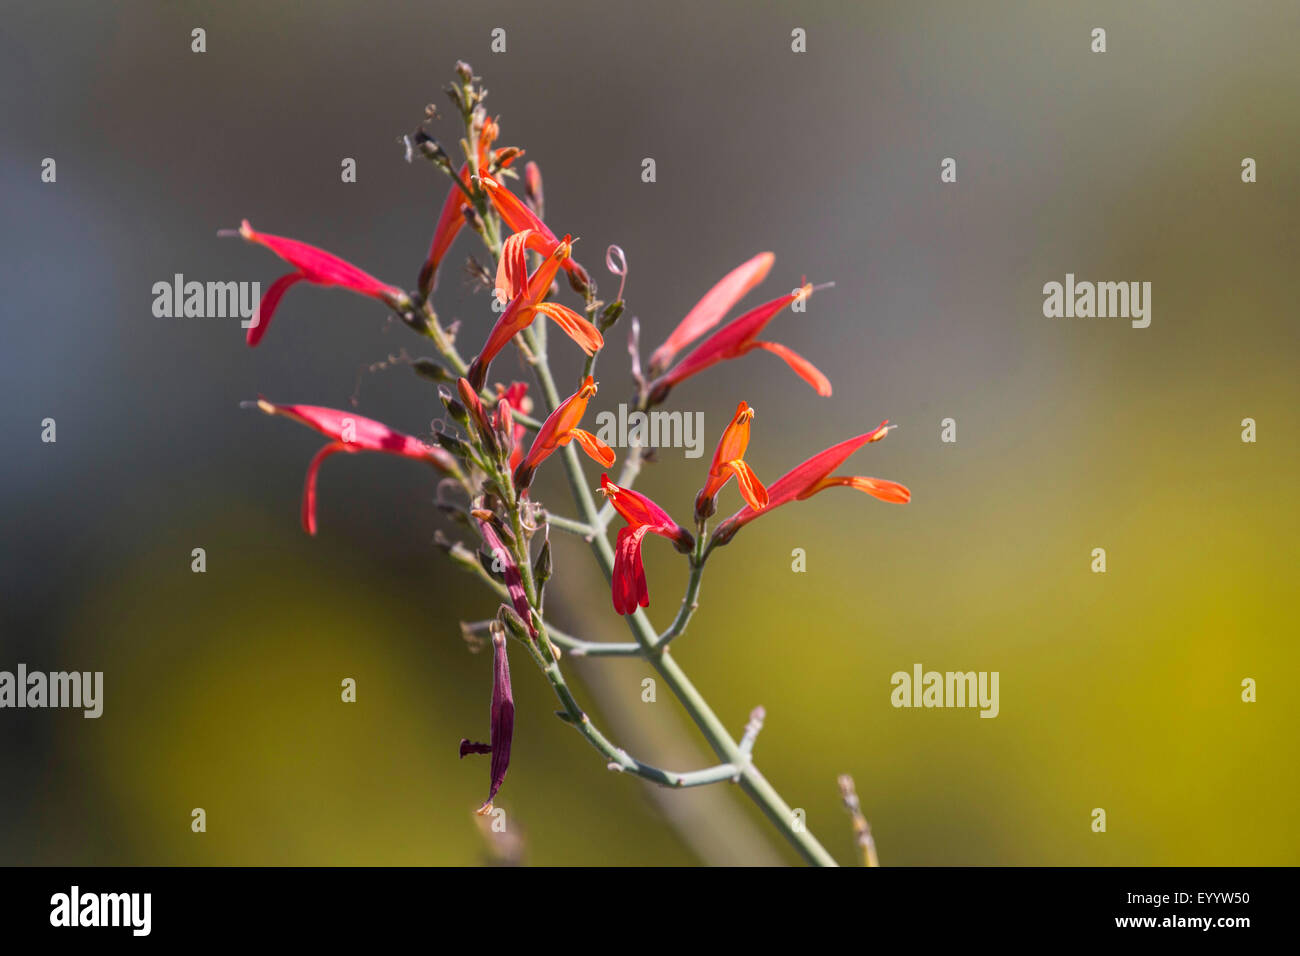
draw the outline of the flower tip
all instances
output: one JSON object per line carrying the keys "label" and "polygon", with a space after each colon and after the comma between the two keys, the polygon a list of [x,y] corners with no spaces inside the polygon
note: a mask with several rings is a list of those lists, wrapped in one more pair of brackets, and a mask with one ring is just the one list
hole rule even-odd
{"label": "flower tip", "polygon": [[885,502],[903,504],[909,503],[911,499],[911,492],[906,486],[889,480],[864,477],[854,477],[841,482]]}
{"label": "flower tip", "polygon": [[457,389],[463,403],[468,407],[472,407],[479,402],[477,393],[466,377],[460,377],[457,381]]}
{"label": "flower tip", "polygon": [[490,362],[484,362],[481,354],[472,361],[464,379],[472,390],[476,391],[484,387]]}
{"label": "flower tip", "polygon": [[492,801],[488,801],[474,811],[475,815],[481,816],[485,816],[491,813],[494,808]]}
{"label": "flower tip", "polygon": [[517,490],[522,494],[530,487],[532,479],[536,470],[525,458],[519,464],[512,473],[512,480]]}
{"label": "flower tip", "polygon": [[898,427],[897,425],[891,425],[888,420],[883,420],[879,426],[871,432],[867,442],[875,442],[883,439],[892,430]]}

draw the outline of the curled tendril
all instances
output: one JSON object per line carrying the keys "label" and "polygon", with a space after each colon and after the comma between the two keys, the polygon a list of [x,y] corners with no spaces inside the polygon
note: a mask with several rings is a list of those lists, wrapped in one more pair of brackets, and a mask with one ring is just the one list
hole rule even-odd
{"label": "curled tendril", "polygon": [[612,243],[607,249],[605,260],[606,267],[611,273],[620,277],[620,284],[617,299],[621,302],[628,272],[627,260],[621,247]]}

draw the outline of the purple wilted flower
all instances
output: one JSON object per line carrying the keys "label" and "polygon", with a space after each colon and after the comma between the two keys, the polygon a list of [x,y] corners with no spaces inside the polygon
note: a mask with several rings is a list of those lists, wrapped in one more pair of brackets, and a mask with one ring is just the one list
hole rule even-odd
{"label": "purple wilted flower", "polygon": [[532,620],[531,609],[522,580],[522,576],[518,566],[510,552],[505,546],[492,523],[482,516],[492,514],[483,510],[476,510],[472,513],[476,520],[483,539],[495,564],[499,563],[513,608],[526,624],[531,635],[536,637],[537,633]]}
{"label": "purple wilted flower", "polygon": [[498,632],[493,634],[493,686],[490,719],[490,744],[472,742],[468,738],[460,740],[459,751],[461,759],[467,754],[491,754],[490,777],[490,791],[487,799],[476,812],[479,816],[492,812],[494,799],[503,783],[508,769],[514,722],[514,706],[505,634]]}

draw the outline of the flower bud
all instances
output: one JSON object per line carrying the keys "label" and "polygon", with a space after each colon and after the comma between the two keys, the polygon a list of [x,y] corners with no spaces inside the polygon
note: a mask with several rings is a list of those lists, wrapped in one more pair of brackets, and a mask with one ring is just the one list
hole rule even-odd
{"label": "flower bud", "polygon": [[498,618],[511,636],[526,644],[531,642],[531,638],[529,628],[518,612],[508,604],[502,603],[498,611]]}
{"label": "flower bud", "polygon": [[542,177],[537,163],[530,161],[525,168],[525,196],[526,200],[538,218],[544,218],[544,197]]}
{"label": "flower bud", "polygon": [[411,365],[417,375],[429,380],[442,383],[454,383],[456,379],[447,369],[432,359],[428,358],[418,358]]}
{"label": "flower bud", "polygon": [[613,326],[621,316],[625,309],[625,303],[620,299],[607,305],[602,312],[598,320],[597,325],[598,329],[603,333]]}
{"label": "flower bud", "polygon": [[435,431],[434,436],[438,445],[454,456],[462,460],[469,460],[472,456],[472,450],[461,438],[442,431]]}
{"label": "flower bud", "polygon": [[451,416],[458,424],[465,426],[469,420],[469,415],[465,406],[454,398],[452,396],[449,390],[441,387],[438,389],[440,399]]}
{"label": "flower bud", "polygon": [[695,505],[695,512],[696,520],[700,522],[705,521],[716,512],[716,500],[715,496],[705,494],[705,490],[701,489],[696,498]]}

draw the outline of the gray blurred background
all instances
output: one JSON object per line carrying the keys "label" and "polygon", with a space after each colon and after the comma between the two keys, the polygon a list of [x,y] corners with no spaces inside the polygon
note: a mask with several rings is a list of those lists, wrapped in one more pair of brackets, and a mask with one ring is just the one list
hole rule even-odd
{"label": "gray blurred background", "polygon": [[[0,863],[477,863],[486,851],[469,813],[486,791],[487,764],[456,761],[456,740],[486,734],[489,660],[465,652],[455,621],[488,616],[495,605],[437,555],[429,472],[389,456],[335,456],[321,470],[319,536],[298,529],[298,494],[318,436],[238,408],[248,398],[348,407],[418,435],[441,413],[433,388],[391,357],[429,352],[375,302],[302,284],[289,292],[263,345],[248,350],[236,320],[154,318],[152,284],[172,278],[269,282],[287,270],[266,251],[215,234],[240,222],[322,246],[392,283],[413,286],[447,182],[399,147],[463,57],[485,78],[503,138],[542,166],[550,225],[580,237],[579,255],[610,294],[602,250],[618,242],[632,267],[626,295],[652,348],[722,273],[765,248],[778,258],[752,305],[809,280],[837,284],[768,330],[828,373],[836,395],[821,400],[773,357],[759,352],[680,386],[673,406],[706,413],[707,450],[742,397],[759,409],[749,461],[767,482],[826,445],[889,418],[903,426],[843,469],[908,483],[915,501],[903,509],[837,490],[764,519],[716,556],[679,658],[737,734],[755,703],[768,707],[759,763],[834,854],[853,857],[834,775],[854,773],[885,863],[1297,863],[1295,707],[1297,160],[1297,3],[561,3],[7,3],[0,45],[2,254],[0,668],[105,670],[105,714],[0,711]],[[503,800],[534,864],[749,862],[790,858],[782,849],[692,846],[632,779],[620,778],[556,719],[546,682],[516,653],[517,741]],[[1001,717],[891,709],[888,676],[919,661],[929,668],[1001,671]],[[1153,324],[1043,318],[1041,286],[1070,272],[1082,279],[1152,281]],[[625,639],[587,554],[567,546],[559,570],[564,622],[594,639]],[[468,234],[443,266],[438,311],[462,321],[462,352],[476,351],[491,316],[459,280]],[[684,518],[707,463],[665,454],[639,486]],[[704,759],[667,692],[635,723],[655,728],[643,758]],[[646,545],[653,618],[668,621],[684,579],[668,546]],[[589,704],[638,693],[641,667],[624,662],[583,670]],[[749,841],[770,836],[743,801],[723,793],[698,812]],[[616,329],[593,410],[616,407],[631,391]],[[552,336],[563,382],[579,370],[577,349]],[[537,496],[563,502],[564,484],[552,468]],[[341,677],[357,678],[358,704],[338,703]],[[790,574],[791,548],[808,549],[809,573]],[[1087,572],[1096,546],[1108,548],[1108,575]],[[1259,703],[1239,702],[1241,678],[1259,680]],[[191,807],[208,810],[208,833],[189,832]],[[1107,808],[1109,832],[1089,832],[1091,808]],[[1259,183],[1240,182],[1243,156],[1259,161]],[[1238,440],[1245,416],[1260,423],[1257,445]],[[942,158],[957,159],[958,183],[939,183]],[[946,416],[958,420],[957,445],[937,440]],[[507,53],[488,52],[492,28],[507,29]],[[190,573],[193,547],[207,549],[207,574]],[[358,182],[340,182],[342,158],[357,159]],[[1107,53],[1088,50],[1095,26],[1107,29]],[[807,53],[790,52],[792,28],[807,30]],[[57,183],[40,182],[42,158],[57,160]],[[40,442],[42,419],[56,419],[58,443]],[[642,158],[656,159],[657,183],[640,182]],[[191,53],[193,28],[207,30],[207,53]],[[508,351],[493,377],[522,374]]]}

